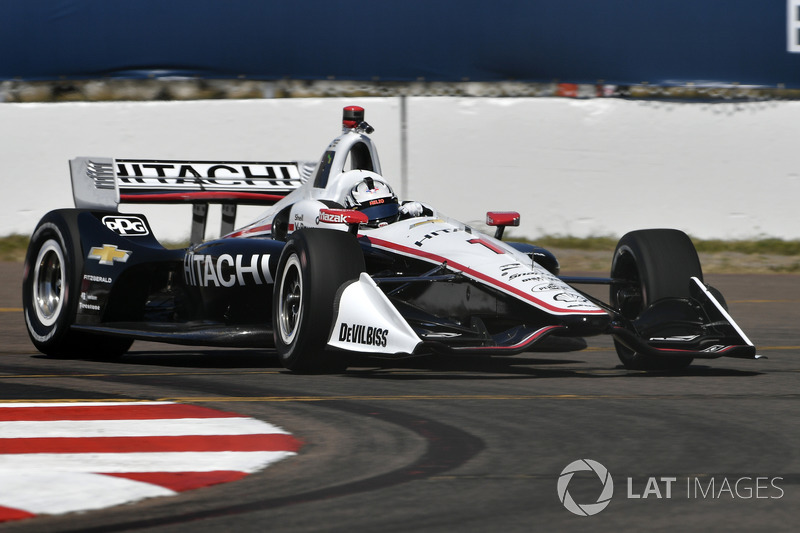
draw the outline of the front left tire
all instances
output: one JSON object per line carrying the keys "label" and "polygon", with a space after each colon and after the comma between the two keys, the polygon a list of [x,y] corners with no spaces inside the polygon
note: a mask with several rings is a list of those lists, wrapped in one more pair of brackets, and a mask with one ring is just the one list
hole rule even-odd
{"label": "front left tire", "polygon": [[304,229],[291,234],[282,252],[276,273],[273,297],[273,325],[275,346],[283,366],[296,373],[328,373],[345,371],[346,365],[341,353],[325,350],[335,317],[336,299],[340,288],[346,283],[356,280],[365,269],[363,253],[355,237],[348,233],[333,230],[313,229]]}

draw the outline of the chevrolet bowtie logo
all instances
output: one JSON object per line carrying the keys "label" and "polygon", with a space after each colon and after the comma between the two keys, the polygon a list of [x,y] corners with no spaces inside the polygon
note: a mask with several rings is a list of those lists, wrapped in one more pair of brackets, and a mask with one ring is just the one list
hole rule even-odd
{"label": "chevrolet bowtie logo", "polygon": [[115,261],[126,262],[132,252],[131,251],[121,250],[115,245],[108,245],[106,244],[101,247],[95,247],[91,248],[88,258],[94,259],[98,259],[100,264],[105,265],[113,265]]}

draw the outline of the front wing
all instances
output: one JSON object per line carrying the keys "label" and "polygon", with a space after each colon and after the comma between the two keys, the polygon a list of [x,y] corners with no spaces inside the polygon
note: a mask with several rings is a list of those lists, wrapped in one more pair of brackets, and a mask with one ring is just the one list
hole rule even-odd
{"label": "front wing", "polygon": [[439,324],[429,323],[416,324],[415,330],[368,274],[362,273],[359,279],[344,286],[340,291],[335,303],[334,320],[328,343],[329,347],[342,350],[391,356],[403,356],[415,354],[433,353],[500,355],[511,355],[523,352],[550,335],[568,329],[565,325],[554,324],[534,327],[518,326],[494,335],[465,328],[457,330],[450,324],[445,327]]}
{"label": "front wing", "polygon": [[[452,324],[414,323],[413,327],[368,274],[362,273],[359,279],[341,288],[335,304],[334,322],[329,335],[328,346],[340,350],[400,357],[415,354],[432,353],[500,355],[513,355],[527,351],[552,334],[569,334],[574,325],[563,323],[540,324],[533,326],[519,325],[503,332],[492,335],[467,328],[455,329]],[[610,308],[607,326],[603,328],[598,316],[584,317],[597,322],[593,334],[606,333],[636,352],[665,357],[676,356],[702,358],[730,357],[743,358],[759,358],[753,344],[717,299],[699,279],[691,278],[693,298],[689,300],[665,300],[653,306],[634,322],[624,321]]]}
{"label": "front wing", "polygon": [[662,357],[717,358],[723,356],[738,358],[760,358],[754,345],[711,291],[698,278],[692,277],[690,284],[692,299],[667,299],[656,302],[633,322],[615,321],[612,325],[610,333],[620,342],[636,352]]}

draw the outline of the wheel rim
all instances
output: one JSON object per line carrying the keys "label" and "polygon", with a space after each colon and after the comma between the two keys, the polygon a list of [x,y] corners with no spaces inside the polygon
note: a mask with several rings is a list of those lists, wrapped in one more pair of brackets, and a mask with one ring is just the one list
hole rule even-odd
{"label": "wheel rim", "polygon": [[625,284],[612,285],[612,303],[617,306],[623,316],[630,320],[636,319],[644,309],[645,288],[641,280],[634,256],[630,250],[621,250],[618,254],[612,267],[611,278],[627,280]]}
{"label": "wheel rim", "polygon": [[33,277],[33,305],[37,316],[42,325],[47,326],[53,325],[59,317],[64,302],[65,288],[65,265],[64,256],[60,244],[51,238],[43,244],[39,251],[35,265]]}
{"label": "wheel rim", "polygon": [[297,335],[303,311],[303,283],[300,262],[297,255],[293,254],[288,259],[281,278],[278,306],[278,324],[280,337],[284,344],[290,345]]}

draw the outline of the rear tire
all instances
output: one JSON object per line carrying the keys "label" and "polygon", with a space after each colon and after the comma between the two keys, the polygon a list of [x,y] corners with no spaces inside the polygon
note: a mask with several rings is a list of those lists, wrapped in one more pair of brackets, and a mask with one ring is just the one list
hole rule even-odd
{"label": "rear tire", "polygon": [[39,223],[31,238],[25,261],[22,287],[24,315],[29,336],[38,351],[52,357],[83,357],[105,359],[115,358],[125,353],[133,342],[129,339],[100,336],[76,332],[69,329],[75,320],[79,303],[83,260],[77,221],[79,210],[60,210],[48,213]]}
{"label": "rear tire", "polygon": [[[689,278],[696,277],[702,281],[702,270],[696,250],[689,237],[679,230],[666,229],[632,231],[623,236],[617,245],[611,267],[611,278],[626,280],[625,284],[611,284],[610,304],[629,320],[634,320],[653,303],[663,298],[673,297],[690,298]],[[615,339],[615,345],[619,359],[626,368],[637,370],[680,370],[690,366],[693,357],[662,357],[638,353]]]}
{"label": "rear tire", "polygon": [[328,373],[345,371],[346,365],[341,353],[325,350],[333,325],[336,295],[342,285],[358,278],[365,269],[363,253],[355,237],[348,233],[330,230],[314,229],[303,229],[292,234],[287,241],[280,258],[275,278],[273,301],[273,323],[275,346],[283,366],[296,373]]}

